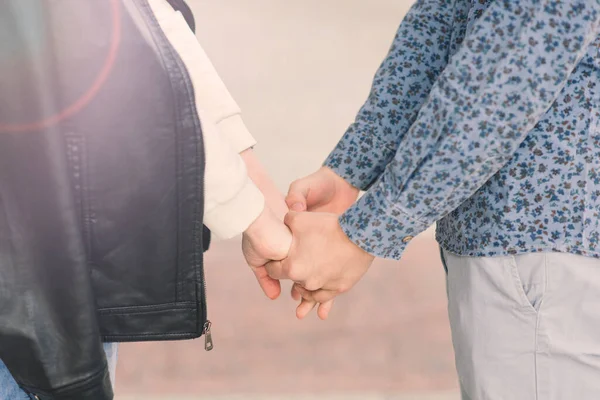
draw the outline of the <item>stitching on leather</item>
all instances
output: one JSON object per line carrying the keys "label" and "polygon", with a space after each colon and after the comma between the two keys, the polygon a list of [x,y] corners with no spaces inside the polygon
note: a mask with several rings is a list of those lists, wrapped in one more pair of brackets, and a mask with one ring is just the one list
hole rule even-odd
{"label": "stitching on leather", "polygon": [[[150,26],[150,31],[152,39],[161,57],[161,61],[169,75],[169,81],[173,98],[176,104],[173,105],[173,113],[176,114],[177,110],[177,95],[173,83],[174,78],[171,66],[167,65],[167,61],[174,63],[172,52],[168,44],[169,42],[153,12],[149,3],[145,0],[140,0],[138,9],[146,16],[145,20]],[[180,144],[180,132],[181,126],[178,118],[175,118],[175,139],[177,174],[182,170],[180,163],[182,158]],[[180,278],[181,273],[180,268],[180,259],[178,255],[175,265],[176,288],[175,293],[175,300],[178,301],[182,296],[182,281]],[[176,187],[177,204],[180,205],[180,187],[178,178],[175,183]],[[177,231],[179,232],[180,225],[179,208],[177,211]],[[177,238],[178,254],[179,252],[179,238]]]}
{"label": "stitching on leather", "polygon": [[189,311],[193,311],[197,308],[193,307],[188,307],[184,308],[177,308],[176,310],[170,309],[151,310],[139,311],[134,311],[126,312],[128,311],[118,312],[120,311],[105,313],[101,313],[101,316],[107,316],[130,315],[136,315],[153,314],[159,312],[164,312]]}
{"label": "stitching on leather", "polygon": [[166,334],[146,333],[138,334],[134,335],[118,334],[114,334],[102,336],[104,342],[128,342],[139,341],[143,338],[154,341],[166,341],[174,339],[183,339],[181,340],[197,338],[201,336],[201,333],[198,331],[189,331],[191,332],[177,333]]}
{"label": "stitching on leather", "polygon": [[183,302],[179,303],[168,303],[152,305],[137,306],[119,307],[98,309],[99,314],[124,313],[135,313],[139,311],[143,312],[146,311],[159,311],[173,309],[196,309],[196,303],[192,302]]}
{"label": "stitching on leather", "polygon": [[81,390],[85,390],[95,386],[98,386],[98,382],[94,382],[98,377],[108,373],[108,367],[106,362],[101,369],[93,373],[86,378],[77,382],[61,386],[50,391],[41,389],[34,389],[30,387],[23,385],[23,387],[32,393],[40,394],[44,396],[52,396],[56,394],[65,394],[74,389]]}

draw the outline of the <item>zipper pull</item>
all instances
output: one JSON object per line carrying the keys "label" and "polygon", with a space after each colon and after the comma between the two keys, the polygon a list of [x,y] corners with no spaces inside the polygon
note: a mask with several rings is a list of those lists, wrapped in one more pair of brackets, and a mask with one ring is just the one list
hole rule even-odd
{"label": "zipper pull", "polygon": [[204,326],[203,335],[204,333],[205,341],[205,351],[209,351],[213,350],[213,343],[211,329],[212,323],[209,321],[207,321]]}

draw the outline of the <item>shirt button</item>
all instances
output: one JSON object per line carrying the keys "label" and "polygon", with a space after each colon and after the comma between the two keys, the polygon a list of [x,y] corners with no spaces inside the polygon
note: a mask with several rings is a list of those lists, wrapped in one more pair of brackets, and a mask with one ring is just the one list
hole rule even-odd
{"label": "shirt button", "polygon": [[412,236],[407,236],[402,239],[403,244],[404,243],[408,243],[415,238]]}

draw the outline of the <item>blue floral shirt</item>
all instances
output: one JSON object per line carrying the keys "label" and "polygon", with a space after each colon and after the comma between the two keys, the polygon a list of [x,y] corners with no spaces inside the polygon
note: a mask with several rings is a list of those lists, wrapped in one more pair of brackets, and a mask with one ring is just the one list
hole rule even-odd
{"label": "blue floral shirt", "polygon": [[437,221],[437,239],[444,248],[459,255],[490,256],[555,250],[600,257],[600,0],[418,0],[411,9],[399,29],[390,51],[377,73],[368,100],[325,164],[366,194],[339,219],[346,234],[366,251],[381,257],[399,258],[409,240]]}

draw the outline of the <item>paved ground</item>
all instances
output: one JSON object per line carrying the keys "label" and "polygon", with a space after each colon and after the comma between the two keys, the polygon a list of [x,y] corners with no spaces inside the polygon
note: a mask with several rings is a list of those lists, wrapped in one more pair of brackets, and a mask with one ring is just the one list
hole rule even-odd
{"label": "paved ground", "polygon": [[218,397],[159,397],[148,397],[146,396],[121,398],[116,400],[459,400],[459,396],[454,393],[438,393],[430,394],[422,393],[391,395],[376,395],[365,393],[364,394],[346,395],[321,395],[299,396],[288,396],[282,395],[265,397],[263,396],[249,396],[245,395]]}
{"label": "paved ground", "polygon": [[[124,400],[151,399],[228,400],[313,400],[455,400],[456,381],[445,304],[444,280],[436,245],[429,234],[412,243],[402,262],[379,261],[356,289],[338,301],[330,321],[323,323],[313,318],[303,322],[296,321],[293,315],[294,305],[287,297],[278,303],[264,299],[242,261],[237,241],[215,246],[207,261],[210,318],[214,321],[215,351],[205,354],[202,342],[129,344],[122,346],[117,383],[118,398]],[[351,121],[367,95],[373,74],[387,51],[398,24],[411,2],[402,0],[305,0],[298,2],[279,0],[190,0],[197,16],[199,38],[242,108],[246,122],[259,141],[257,151],[283,191],[291,180],[316,169]],[[242,394],[237,397],[218,397],[231,394]],[[311,397],[292,397],[309,393]]]}

